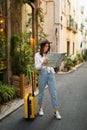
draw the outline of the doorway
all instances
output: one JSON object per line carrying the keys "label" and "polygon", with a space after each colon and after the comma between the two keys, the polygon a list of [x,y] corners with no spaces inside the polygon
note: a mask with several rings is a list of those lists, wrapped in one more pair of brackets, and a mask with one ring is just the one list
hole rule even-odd
{"label": "doorway", "polygon": [[71,54],[70,53],[70,41],[67,41],[67,55]]}

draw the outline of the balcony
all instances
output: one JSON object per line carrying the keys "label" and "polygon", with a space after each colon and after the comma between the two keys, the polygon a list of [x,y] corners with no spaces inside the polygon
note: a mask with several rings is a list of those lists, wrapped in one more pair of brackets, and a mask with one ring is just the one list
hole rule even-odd
{"label": "balcony", "polygon": [[81,31],[82,32],[83,32],[84,26],[82,22],[80,27]]}
{"label": "balcony", "polygon": [[87,28],[85,31],[85,35],[87,36]]}
{"label": "balcony", "polygon": [[76,33],[77,33],[78,29],[78,24],[75,22],[74,21],[73,28],[73,32]]}
{"label": "balcony", "polygon": [[67,29],[72,30],[73,26],[73,17],[72,19],[71,15],[69,15],[67,21]]}
{"label": "balcony", "polygon": [[67,28],[68,30],[72,30],[74,32],[72,33],[77,33],[78,29],[78,25],[72,17],[73,16],[69,15],[67,21]]}

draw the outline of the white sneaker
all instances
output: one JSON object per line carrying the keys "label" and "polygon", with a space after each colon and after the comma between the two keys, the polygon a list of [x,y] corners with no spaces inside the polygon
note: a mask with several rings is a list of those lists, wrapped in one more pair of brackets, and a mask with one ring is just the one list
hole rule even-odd
{"label": "white sneaker", "polygon": [[57,111],[58,112],[54,112],[54,116],[58,119],[61,120],[61,116],[59,112]]}
{"label": "white sneaker", "polygon": [[39,110],[39,115],[42,116],[44,115],[43,109],[41,107]]}

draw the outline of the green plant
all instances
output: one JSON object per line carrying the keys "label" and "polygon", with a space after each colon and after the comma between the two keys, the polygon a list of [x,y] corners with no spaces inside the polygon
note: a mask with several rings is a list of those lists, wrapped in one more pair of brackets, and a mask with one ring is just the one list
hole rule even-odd
{"label": "green plant", "polygon": [[84,52],[83,57],[84,61],[87,61],[87,49],[85,49]]}
{"label": "green plant", "polygon": [[[38,18],[39,18],[38,28],[39,27],[39,36],[40,36],[40,38],[42,38],[45,37],[47,35],[44,33],[43,24],[44,24],[44,13],[43,13],[43,9],[41,7],[38,8]],[[43,40],[41,39],[41,40]]]}
{"label": "green plant", "polygon": [[78,61],[78,58],[76,57],[72,60],[74,65],[76,65]]}
{"label": "green plant", "polygon": [[29,73],[30,71],[30,74],[33,70],[34,72],[33,57],[33,51],[30,45],[29,44],[28,42],[27,44],[27,38],[26,33],[18,33],[20,34],[16,34],[12,36],[11,41],[11,52],[10,50],[11,54],[11,66],[13,74],[19,75],[23,73],[23,74],[27,75],[27,73],[29,77],[27,78],[30,78]]}
{"label": "green plant", "polygon": [[64,63],[64,67],[68,69],[69,71],[73,66],[73,60],[69,57],[67,55],[65,62]]}
{"label": "green plant", "polygon": [[38,10],[37,8],[38,21],[38,39],[39,37],[38,43],[42,41],[40,40],[44,40],[42,39],[46,38],[47,35],[46,34],[44,31],[44,16],[43,7],[42,9],[41,4],[42,2],[40,0],[40,4]]}
{"label": "green plant", "polygon": [[26,67],[27,69],[27,76],[26,77],[28,82],[31,81],[32,76],[32,72],[34,72],[34,66],[32,66],[28,64]]}
{"label": "green plant", "polygon": [[0,58],[4,58],[5,56],[5,49],[6,43],[4,38],[2,34],[0,32]]}
{"label": "green plant", "polygon": [[76,56],[79,62],[83,62],[84,61],[83,56],[82,54],[77,54]]}
{"label": "green plant", "polygon": [[5,66],[3,61],[0,61],[0,68],[4,67]]}
{"label": "green plant", "polygon": [[8,101],[9,101],[15,97],[15,91],[13,87],[9,85],[5,84],[3,84],[0,80],[0,104],[4,103]]}

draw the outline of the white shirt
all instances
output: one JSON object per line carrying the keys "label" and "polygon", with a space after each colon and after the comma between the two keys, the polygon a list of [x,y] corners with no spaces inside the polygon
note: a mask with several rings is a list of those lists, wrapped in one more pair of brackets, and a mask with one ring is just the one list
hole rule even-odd
{"label": "white shirt", "polygon": [[54,74],[55,72],[53,67],[50,67],[42,65],[43,62],[46,57],[45,56],[41,56],[39,52],[38,51],[35,55],[35,67],[37,70],[41,70],[45,68],[46,68],[46,69],[49,73],[51,70]]}

